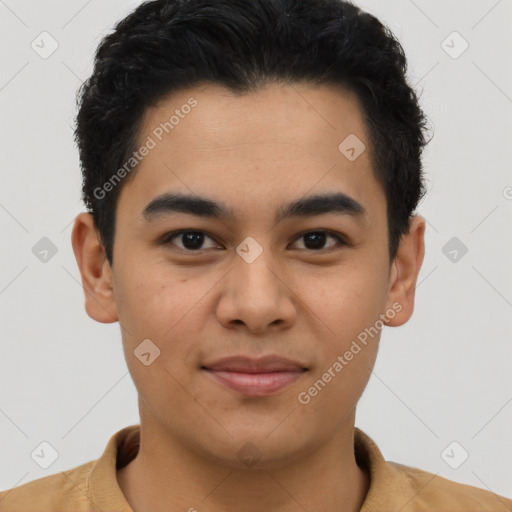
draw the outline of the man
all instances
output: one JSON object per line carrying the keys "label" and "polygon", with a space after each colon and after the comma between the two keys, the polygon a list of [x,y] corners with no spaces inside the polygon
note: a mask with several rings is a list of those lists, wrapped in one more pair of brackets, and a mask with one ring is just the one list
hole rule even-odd
{"label": "man", "polygon": [[84,177],[83,196],[89,212],[77,216],[71,239],[84,285],[86,312],[98,322],[120,322],[125,358],[139,395],[140,425],[129,426],[113,435],[99,460],[0,493],[0,511],[81,511],[328,511],[504,511],[512,509],[512,501],[482,489],[459,484],[420,470],[384,460],[375,443],[354,425],[356,405],[371,375],[383,326],[402,326],[413,313],[415,286],[423,258],[425,221],[413,212],[423,194],[421,151],[425,144],[425,118],[405,78],[406,61],[399,43],[377,19],[340,0],[158,1],[143,3],[105,38],[97,51],[94,72],[81,91],[76,134]]}

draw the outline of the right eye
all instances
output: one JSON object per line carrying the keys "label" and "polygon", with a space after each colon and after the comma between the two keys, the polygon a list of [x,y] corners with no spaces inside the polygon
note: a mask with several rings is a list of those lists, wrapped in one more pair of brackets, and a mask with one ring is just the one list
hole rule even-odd
{"label": "right eye", "polygon": [[[203,245],[206,238],[212,240],[214,243],[213,247],[218,247],[218,244],[209,236],[204,231],[186,230],[179,230],[166,234],[162,239],[162,245],[176,245],[181,251],[190,252],[200,252],[204,249]],[[173,242],[174,239],[178,239],[181,244],[181,246]]]}

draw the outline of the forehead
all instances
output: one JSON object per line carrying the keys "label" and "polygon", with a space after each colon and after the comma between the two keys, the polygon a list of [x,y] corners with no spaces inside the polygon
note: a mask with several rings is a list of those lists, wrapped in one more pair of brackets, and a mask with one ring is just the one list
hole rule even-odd
{"label": "forehead", "polygon": [[[271,84],[254,92],[239,94],[218,85],[199,86],[174,93],[160,100],[157,106],[146,109],[141,136],[149,135],[159,141],[172,143],[171,138],[178,144],[184,143],[188,147],[209,150],[222,150],[237,144],[243,144],[245,154],[250,154],[253,148],[257,151],[261,142],[290,145],[289,150],[293,152],[293,146],[301,146],[306,151],[321,143],[322,149],[328,149],[335,154],[339,151],[336,142],[351,134],[356,135],[362,140],[366,138],[366,129],[356,94],[348,90],[332,86],[314,86],[310,84]],[[192,125],[194,130],[186,129]]]}
{"label": "forehead", "polygon": [[374,176],[369,155],[369,141],[357,96],[352,92],[332,86],[315,86],[307,84],[273,84],[255,92],[239,94],[215,85],[199,86],[179,91],[167,96],[145,112],[138,139],[138,147],[151,147],[137,165],[134,177],[123,187],[119,202],[128,196],[132,211],[140,215],[149,201],[166,192],[183,192],[218,198],[231,205],[241,216],[258,212],[273,203],[283,203],[285,199],[292,200],[311,192],[340,191],[362,202],[370,201],[372,196],[384,194]]}

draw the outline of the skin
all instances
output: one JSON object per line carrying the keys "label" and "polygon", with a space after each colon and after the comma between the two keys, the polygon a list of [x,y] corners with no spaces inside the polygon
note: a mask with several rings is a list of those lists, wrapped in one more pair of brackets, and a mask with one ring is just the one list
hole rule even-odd
{"label": "skin", "polygon": [[[393,262],[389,262],[385,195],[372,170],[369,151],[370,143],[356,96],[347,90],[326,86],[273,84],[255,93],[240,96],[218,86],[196,87],[174,93],[146,112],[139,140],[144,142],[151,131],[193,96],[199,103],[140,163],[135,174],[124,184],[118,200],[113,266],[108,265],[90,214],[80,214],[75,221],[71,240],[84,286],[86,311],[91,318],[104,323],[120,321],[126,362],[138,392],[142,443],[137,457],[117,474],[119,484],[134,511],[190,510],[207,511],[243,510],[304,511],[360,510],[369,486],[369,476],[356,464],[353,447],[355,407],[367,383],[377,355],[380,332],[305,406],[296,396],[313,385],[361,333],[397,302],[402,310],[384,322],[391,327],[404,324],[413,313],[415,284],[424,256],[425,219],[414,215]],[[267,397],[248,397],[220,385],[201,370],[202,363],[234,354],[260,355],[275,354],[302,362],[309,371],[289,386]],[[193,193],[224,202],[235,211],[234,219],[221,220],[180,213],[159,217],[148,224],[141,213],[148,203],[163,192]],[[283,204],[310,194],[340,191],[357,200],[367,212],[364,216],[329,214],[273,222],[276,210]],[[182,228],[207,233],[201,253],[186,248],[180,236],[161,244],[162,235]],[[350,134],[356,134],[368,149],[351,162],[338,149],[338,145]],[[328,236],[322,249],[309,249],[303,232],[330,230],[343,236],[348,245]],[[150,366],[143,365],[133,352],[148,337],[162,351]],[[254,262],[248,263],[237,254],[236,247],[250,235],[264,250]],[[261,458],[249,469],[236,454],[249,441],[256,447]]]}

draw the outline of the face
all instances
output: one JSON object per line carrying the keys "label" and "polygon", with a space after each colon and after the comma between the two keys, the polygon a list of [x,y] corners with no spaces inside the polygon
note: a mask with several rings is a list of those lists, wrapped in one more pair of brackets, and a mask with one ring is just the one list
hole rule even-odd
{"label": "face", "polygon": [[[356,96],[342,89],[297,85],[272,85],[255,93],[240,96],[216,86],[191,88],[171,95],[146,112],[139,142],[147,147],[134,175],[123,185],[117,205],[113,268],[104,259],[100,281],[109,284],[99,299],[113,316],[109,320],[96,313],[99,321],[120,321],[126,361],[139,394],[141,423],[168,436],[203,457],[240,466],[240,450],[248,441],[254,444],[267,467],[312,453],[354,420],[354,408],[365,387],[374,364],[382,325],[404,323],[412,310],[414,283],[421,261],[417,241],[404,246],[392,265],[389,260],[385,195],[372,170],[369,152],[370,144]],[[87,310],[94,317],[94,305]]]}

